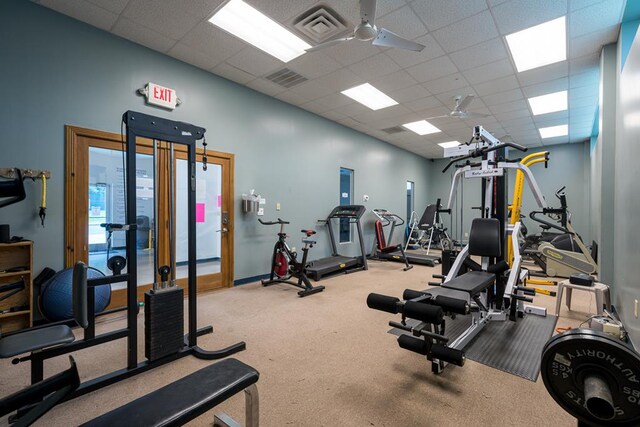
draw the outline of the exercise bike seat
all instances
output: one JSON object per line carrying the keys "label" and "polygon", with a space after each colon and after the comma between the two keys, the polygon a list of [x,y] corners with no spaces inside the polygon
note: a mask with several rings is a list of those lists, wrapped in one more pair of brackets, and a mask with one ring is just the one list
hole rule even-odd
{"label": "exercise bike seat", "polygon": [[470,271],[449,281],[441,284],[441,287],[460,291],[467,292],[472,297],[485,290],[495,282],[496,274],[480,271]]}
{"label": "exercise bike seat", "polygon": [[301,229],[301,232],[306,234],[307,236],[308,237],[314,234],[316,234],[316,231],[314,230],[307,230],[303,229],[302,231]]}

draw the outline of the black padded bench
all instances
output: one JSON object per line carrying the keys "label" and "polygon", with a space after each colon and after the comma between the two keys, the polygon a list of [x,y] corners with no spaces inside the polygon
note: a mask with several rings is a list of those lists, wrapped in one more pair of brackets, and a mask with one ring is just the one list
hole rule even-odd
{"label": "black padded bench", "polygon": [[461,291],[469,293],[472,298],[485,290],[494,283],[496,278],[495,274],[481,271],[470,271],[447,282],[444,282],[441,286],[445,288]]}
{"label": "black padded bench", "polygon": [[[260,375],[255,369],[235,359],[226,359],[206,367],[94,419],[81,426],[110,427],[121,425],[132,427],[181,426],[208,411],[241,391],[245,390],[246,404],[246,427],[257,427],[259,422],[259,404],[256,383]],[[215,417],[214,425],[227,427],[238,425],[226,415],[220,414]]]}

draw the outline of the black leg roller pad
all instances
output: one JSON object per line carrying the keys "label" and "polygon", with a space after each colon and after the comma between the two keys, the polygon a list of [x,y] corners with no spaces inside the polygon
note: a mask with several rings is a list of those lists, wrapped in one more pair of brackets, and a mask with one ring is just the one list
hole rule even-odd
{"label": "black leg roller pad", "polygon": [[406,317],[422,321],[423,322],[435,324],[441,324],[443,319],[444,314],[441,307],[417,302],[409,301],[404,304],[403,313]]}
{"label": "black leg roller pad", "polygon": [[398,339],[398,343],[401,348],[426,356],[430,360],[436,359],[440,361],[453,364],[459,366],[463,366],[465,361],[465,356],[463,351],[455,349],[438,344],[433,344],[429,341],[406,335],[401,335]]}
{"label": "black leg roller pad", "polygon": [[399,299],[395,297],[392,297],[375,293],[370,293],[367,298],[367,306],[372,309],[378,310],[394,314],[398,313],[401,307],[401,303]]}
{"label": "black leg roller pad", "polygon": [[465,300],[439,295],[434,298],[431,294],[419,291],[407,289],[403,292],[403,300],[414,300],[419,299],[419,302],[439,306],[442,308],[445,313],[468,314],[470,309],[468,304]]}

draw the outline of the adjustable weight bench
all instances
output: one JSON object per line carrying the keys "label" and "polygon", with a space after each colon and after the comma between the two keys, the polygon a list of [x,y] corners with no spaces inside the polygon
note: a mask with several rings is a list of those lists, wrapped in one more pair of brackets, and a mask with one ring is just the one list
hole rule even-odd
{"label": "adjustable weight bench", "polygon": [[[235,359],[226,359],[201,369],[187,376],[81,425],[81,427],[110,427],[118,425],[126,425],[130,427],[167,426],[181,426],[208,411],[241,391],[245,391],[246,418],[245,425],[249,427],[257,427],[259,423],[259,401],[256,383],[260,375],[255,369]],[[214,421],[214,426],[229,427],[240,426],[226,414],[216,414]]]}

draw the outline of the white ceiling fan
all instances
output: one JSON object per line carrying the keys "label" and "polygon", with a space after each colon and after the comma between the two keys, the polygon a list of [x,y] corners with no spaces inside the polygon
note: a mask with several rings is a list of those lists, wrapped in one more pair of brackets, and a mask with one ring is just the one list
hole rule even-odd
{"label": "white ceiling fan", "polygon": [[475,112],[471,112],[467,110],[468,106],[476,96],[470,94],[463,97],[459,95],[455,97],[456,104],[453,110],[449,114],[427,118],[426,120],[432,119],[443,118],[458,118],[463,119],[470,118],[483,117],[487,117],[490,115]]}
{"label": "white ceiling fan", "polygon": [[423,50],[425,46],[421,44],[405,39],[390,31],[383,28],[379,29],[374,24],[376,8],[376,0],[360,0],[360,14],[361,22],[355,28],[351,36],[336,39],[325,42],[306,50],[307,52],[311,52],[342,43],[354,39],[362,41],[368,41],[373,39],[372,44],[375,46],[404,49],[419,52]]}

